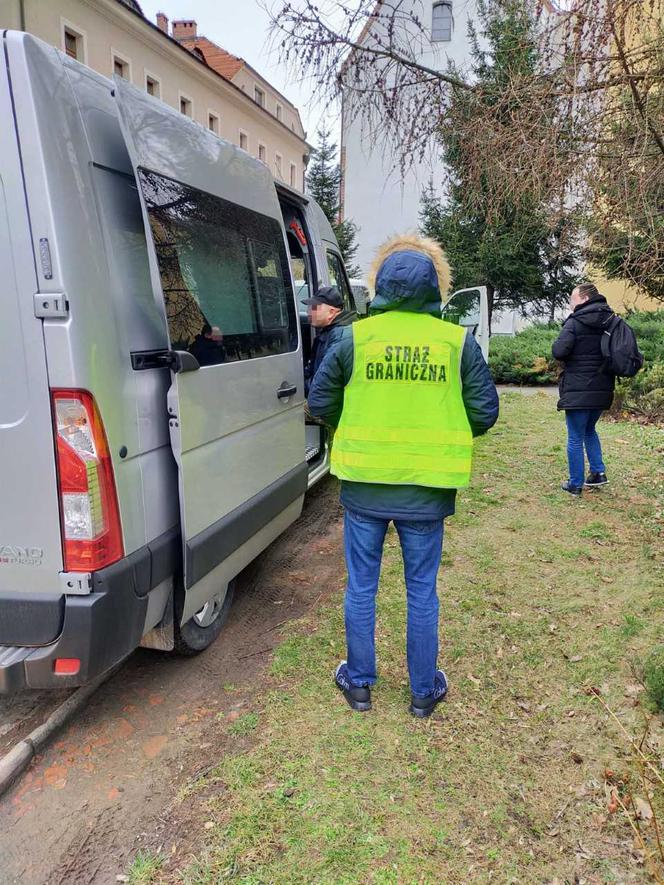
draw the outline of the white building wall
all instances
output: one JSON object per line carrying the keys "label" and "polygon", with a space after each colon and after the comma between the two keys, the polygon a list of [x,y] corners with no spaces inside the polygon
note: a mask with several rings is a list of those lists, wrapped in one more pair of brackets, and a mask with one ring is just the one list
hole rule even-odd
{"label": "white building wall", "polygon": [[[347,106],[342,116],[342,162],[345,167],[344,180],[344,216],[359,226],[357,262],[365,274],[379,245],[391,235],[418,228],[421,194],[433,176],[435,186],[439,189],[445,174],[436,145],[432,145],[431,154],[424,162],[415,164],[405,177],[401,176],[394,146],[376,140],[359,119],[350,121]],[[468,22],[476,18],[476,5],[474,0],[452,0],[454,25],[451,41],[423,47],[419,56],[423,64],[443,70],[450,59],[461,67],[467,65],[469,57]],[[430,29],[433,3],[428,0],[404,0],[400,8],[409,8]]]}

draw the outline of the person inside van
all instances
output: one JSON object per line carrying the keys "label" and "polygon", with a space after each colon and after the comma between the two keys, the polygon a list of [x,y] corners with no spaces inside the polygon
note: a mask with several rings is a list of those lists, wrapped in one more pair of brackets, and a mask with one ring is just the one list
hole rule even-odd
{"label": "person inside van", "polygon": [[338,341],[343,335],[343,329],[351,324],[356,317],[355,313],[345,309],[343,299],[337,288],[333,286],[321,287],[313,297],[302,301],[307,306],[311,325],[317,330],[315,339],[312,346],[310,357],[304,369],[305,396],[307,395],[317,371],[331,345]]}
{"label": "person inside van", "polygon": [[201,366],[214,365],[225,362],[225,353],[223,345],[223,336],[220,329],[216,326],[212,327],[206,320],[200,333],[196,337],[188,349],[191,354],[196,357],[197,361]]}

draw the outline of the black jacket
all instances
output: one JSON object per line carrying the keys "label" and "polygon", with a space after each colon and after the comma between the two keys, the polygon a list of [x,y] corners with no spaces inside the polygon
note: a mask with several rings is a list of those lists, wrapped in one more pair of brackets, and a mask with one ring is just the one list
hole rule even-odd
{"label": "black jacket", "polygon": [[318,330],[312,346],[310,358],[304,368],[305,396],[308,395],[313,379],[325,356],[329,347],[341,338],[343,328],[350,325],[357,317],[356,313],[344,309],[328,326]]}
{"label": "black jacket", "polygon": [[615,377],[602,371],[601,338],[604,326],[613,314],[603,295],[599,295],[577,306],[564,323],[560,334],[552,346],[552,356],[565,364],[559,383],[558,410],[605,410],[610,408],[613,400]]}
{"label": "black jacket", "polygon": [[[436,520],[452,514],[455,509],[456,490],[410,485],[395,485],[342,481],[341,503],[348,509],[366,515],[385,519]],[[384,274],[378,278],[375,298],[371,306],[371,313],[393,310],[427,313],[440,317],[441,302],[435,271],[430,260],[418,253],[400,252],[401,269],[406,271],[406,281],[399,285]],[[344,389],[351,379],[354,361],[353,327],[343,331],[333,347],[329,349],[312,385],[308,400],[310,412],[332,426],[337,427],[343,409]],[[474,435],[481,435],[494,425],[498,417],[499,406],[496,388],[479,346],[468,332],[462,352],[460,370],[463,387],[462,392],[465,409]]]}

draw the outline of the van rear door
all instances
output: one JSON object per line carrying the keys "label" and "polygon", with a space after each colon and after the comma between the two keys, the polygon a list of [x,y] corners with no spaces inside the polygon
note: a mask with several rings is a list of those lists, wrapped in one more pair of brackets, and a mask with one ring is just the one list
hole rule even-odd
{"label": "van rear door", "polygon": [[4,38],[0,44],[0,264],[3,273],[0,282],[0,645],[42,645],[55,639],[62,627],[63,599],[59,574],[63,567],[50,399],[42,321],[36,314],[47,310],[51,301],[47,292],[43,295],[44,308],[36,297],[39,290],[24,188],[13,100],[10,90]]}
{"label": "van rear door", "polygon": [[168,326],[172,379],[168,407],[172,447],[178,466],[186,596],[183,622],[199,609],[210,597],[210,584],[203,579],[242,548],[248,553],[233,560],[238,570],[259,552],[249,544],[262,530],[265,543],[273,538],[267,529],[286,514],[290,522],[299,515],[307,482],[303,401],[303,375],[299,331],[281,212],[272,180],[265,166],[172,109],[116,77],[115,92],[122,127],[140,191],[149,248],[153,289]]}

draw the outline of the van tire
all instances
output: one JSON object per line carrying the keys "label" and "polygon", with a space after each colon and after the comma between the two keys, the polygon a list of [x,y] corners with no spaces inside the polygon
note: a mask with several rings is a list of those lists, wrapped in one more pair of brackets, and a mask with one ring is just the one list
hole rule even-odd
{"label": "van tire", "polygon": [[225,596],[214,615],[214,619],[208,624],[204,626],[198,623],[196,619],[200,612],[195,615],[184,624],[180,626],[180,621],[184,599],[184,591],[180,588],[176,594],[174,633],[174,652],[182,656],[194,656],[209,647],[218,637],[228,617],[233,600],[235,585],[234,579],[229,582]]}

